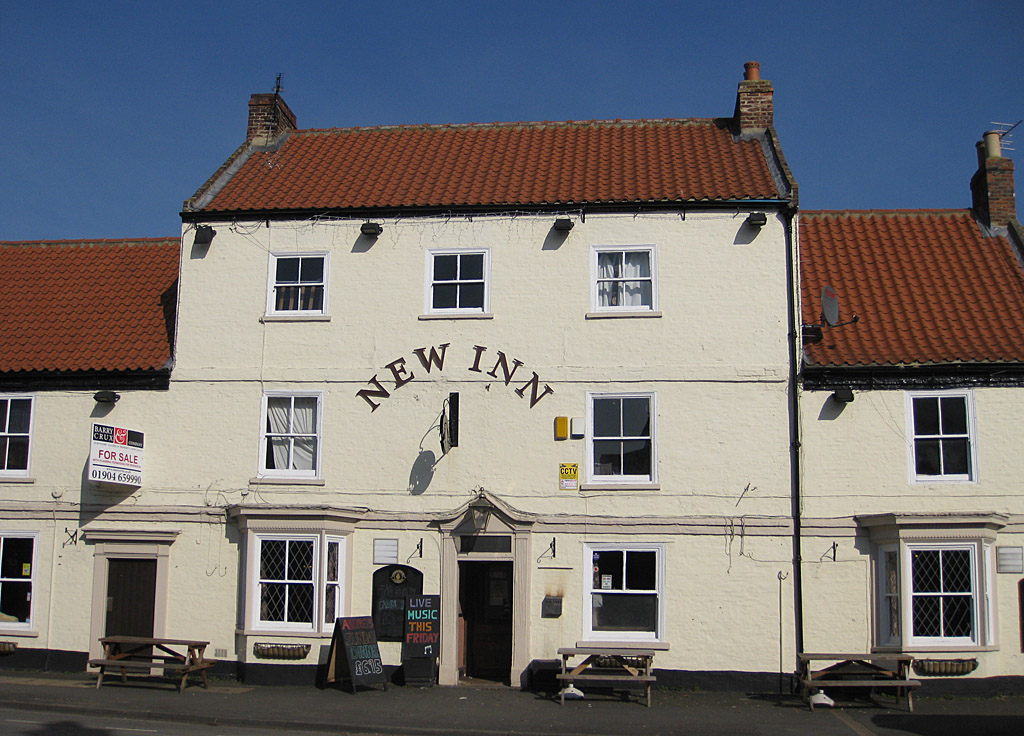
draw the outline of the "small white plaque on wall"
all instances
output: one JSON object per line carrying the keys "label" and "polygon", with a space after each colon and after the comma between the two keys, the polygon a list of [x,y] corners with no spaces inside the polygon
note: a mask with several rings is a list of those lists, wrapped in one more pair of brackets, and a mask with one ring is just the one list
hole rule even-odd
{"label": "small white plaque on wall", "polygon": [[374,564],[394,564],[398,562],[398,539],[376,538],[373,541],[373,560]]}
{"label": "small white plaque on wall", "polygon": [[1003,573],[1020,574],[1024,573],[1024,547],[1016,546],[997,546],[997,573]]}

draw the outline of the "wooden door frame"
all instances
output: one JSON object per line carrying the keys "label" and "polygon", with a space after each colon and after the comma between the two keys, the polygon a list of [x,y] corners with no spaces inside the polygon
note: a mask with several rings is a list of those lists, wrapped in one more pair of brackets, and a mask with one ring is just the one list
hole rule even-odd
{"label": "wooden door frame", "polygon": [[[465,565],[483,566],[504,565],[510,577],[509,584],[510,606],[513,610],[508,622],[508,647],[509,665],[511,666],[514,619],[515,589],[515,568],[513,559],[496,558],[491,555],[475,557],[471,554],[461,555],[457,561],[459,572],[458,592],[460,603],[463,599],[463,594],[467,592],[464,588],[467,582]],[[464,633],[465,637],[461,641],[466,648],[460,652],[460,665],[465,666],[465,675],[471,678],[489,679],[489,675],[479,675],[479,662],[476,658],[474,647],[476,637],[474,628],[482,622],[466,618],[464,606],[461,611],[465,626],[465,632],[460,631],[460,636]],[[475,664],[475,672],[470,672],[470,660]],[[485,598],[488,594],[488,590],[478,591]],[[480,577],[487,581],[491,579],[485,575]],[[509,672],[504,672],[502,676],[508,678]],[[474,633],[470,634],[472,628]]]}

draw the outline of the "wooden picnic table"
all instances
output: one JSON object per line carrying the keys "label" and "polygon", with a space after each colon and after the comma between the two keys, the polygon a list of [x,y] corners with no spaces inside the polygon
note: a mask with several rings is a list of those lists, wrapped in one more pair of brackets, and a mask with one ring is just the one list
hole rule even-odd
{"label": "wooden picnic table", "polygon": [[189,674],[200,672],[203,688],[208,687],[206,670],[217,662],[205,659],[205,650],[210,642],[184,639],[126,636],[117,635],[100,638],[104,651],[103,658],[90,660],[88,665],[99,668],[96,688],[101,687],[107,668],[120,670],[122,682],[127,682],[127,674],[130,670],[135,673],[143,672],[147,674],[153,669],[162,669],[165,674],[172,672],[181,676],[178,688],[179,693],[185,689]]}
{"label": "wooden picnic table", "polygon": [[[657,680],[652,669],[655,650],[621,647],[565,647],[557,649],[561,659],[561,673],[557,675],[563,686],[561,693],[561,705],[565,703],[565,687],[578,682],[586,684],[603,684],[622,683],[627,686],[638,685],[645,689],[647,707],[651,706],[651,686]],[[583,661],[571,667],[569,661],[578,656],[584,657]]]}
{"label": "wooden picnic table", "polygon": [[[877,652],[873,653],[798,653],[798,677],[804,695],[808,697],[809,706],[812,711],[815,705],[809,697],[814,689],[847,688],[894,688],[897,702],[905,691],[909,711],[913,712],[912,690],[922,684],[919,680],[910,679],[910,670],[914,657],[909,654]],[[814,662],[831,664],[815,669]]]}

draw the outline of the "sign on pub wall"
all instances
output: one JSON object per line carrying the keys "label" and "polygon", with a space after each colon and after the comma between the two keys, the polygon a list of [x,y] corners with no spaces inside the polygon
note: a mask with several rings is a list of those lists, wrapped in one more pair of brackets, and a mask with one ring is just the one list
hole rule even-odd
{"label": "sign on pub wall", "polygon": [[[372,413],[379,407],[381,402],[391,397],[392,393],[414,380],[419,370],[403,355],[384,366],[390,374],[375,374],[367,382],[370,386],[356,392],[356,396],[363,399],[369,406]],[[504,382],[507,387],[514,381],[521,381],[523,376],[515,380],[516,373],[525,363],[517,358],[509,356],[501,350],[496,351],[493,368],[485,370],[490,363],[490,356],[485,355],[489,348],[479,345],[472,345],[472,356],[466,354],[467,372],[483,374]],[[450,342],[435,346],[416,348],[412,351],[425,373],[430,374],[435,370],[439,373],[444,371],[444,364]],[[533,408],[541,399],[555,391],[546,383],[541,389],[541,379],[535,371],[530,371],[532,376],[512,392],[524,399],[529,393],[529,407]]]}
{"label": "sign on pub wall", "polygon": [[142,486],[144,433],[119,427],[95,423],[92,426],[92,436],[88,470],[88,479],[94,482],[136,487]]}

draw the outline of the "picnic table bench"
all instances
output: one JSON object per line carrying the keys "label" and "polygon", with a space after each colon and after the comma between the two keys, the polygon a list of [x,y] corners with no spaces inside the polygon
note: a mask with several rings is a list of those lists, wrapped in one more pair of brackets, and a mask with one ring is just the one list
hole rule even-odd
{"label": "picnic table bench", "polygon": [[[909,677],[913,655],[893,653],[798,653],[798,677],[803,693],[808,699],[809,707],[813,711],[814,703],[810,696],[815,689],[847,688],[894,688],[897,704],[903,693],[906,694],[908,710],[913,711],[912,691],[922,683]],[[832,663],[819,669],[814,668],[814,662]]]}
{"label": "picnic table bench", "polygon": [[[561,704],[565,703],[565,687],[577,683],[601,685],[620,683],[626,686],[639,685],[645,689],[647,707],[651,706],[651,686],[656,680],[652,668],[655,651],[651,650],[616,647],[565,647],[557,649],[561,659],[561,673],[556,676],[563,686],[560,694]],[[570,666],[570,659],[582,655],[585,660],[574,666]]]}
{"label": "picnic table bench", "polygon": [[204,654],[209,642],[183,639],[125,636],[110,636],[99,639],[105,651],[102,658],[89,660],[89,667],[99,667],[96,687],[99,688],[108,669],[119,670],[123,682],[127,682],[127,672],[149,674],[152,669],[159,669],[181,677],[178,687],[179,694],[185,689],[189,674],[200,673],[203,687],[208,686],[206,670],[216,664],[216,660],[206,660]]}

